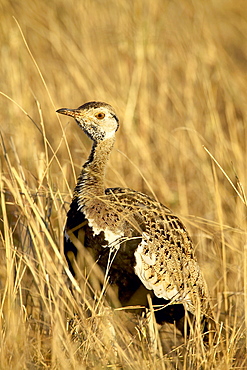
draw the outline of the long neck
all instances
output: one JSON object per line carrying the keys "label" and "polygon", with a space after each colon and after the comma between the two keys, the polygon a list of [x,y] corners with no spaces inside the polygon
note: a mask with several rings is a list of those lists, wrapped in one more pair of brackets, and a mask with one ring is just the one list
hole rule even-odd
{"label": "long neck", "polygon": [[83,201],[83,199],[89,199],[95,196],[99,196],[104,195],[105,188],[104,183],[106,166],[112,149],[115,141],[115,137],[111,137],[103,141],[94,142],[88,159],[83,166],[75,190],[74,195],[79,198]]}

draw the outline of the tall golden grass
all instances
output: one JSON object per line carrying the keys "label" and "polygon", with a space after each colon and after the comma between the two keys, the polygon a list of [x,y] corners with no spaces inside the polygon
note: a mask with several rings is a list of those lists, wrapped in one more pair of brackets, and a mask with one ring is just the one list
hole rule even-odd
{"label": "tall golden grass", "polygon": [[[247,183],[246,136],[247,1],[220,0],[128,1],[44,1],[12,2],[0,0],[1,77],[0,113],[1,121],[1,165],[0,334],[1,340],[0,369],[70,369],[107,368],[144,369],[247,369],[247,291],[246,190]],[[88,154],[90,144],[75,123],[56,115],[55,110],[62,107],[77,107],[88,100],[100,100],[112,104],[118,112],[121,122],[116,145],[110,160],[106,186],[126,186],[154,195],[183,219],[193,237],[199,262],[209,286],[216,315],[222,324],[217,342],[205,347],[198,333],[188,340],[177,339],[176,334],[160,334],[153,320],[147,325],[141,320],[134,336],[130,336],[117,314],[110,309],[100,296],[88,301],[81,287],[70,275],[62,254],[63,226],[77,175]],[[67,287],[69,279],[74,293]],[[86,317],[90,308],[92,317]]]}

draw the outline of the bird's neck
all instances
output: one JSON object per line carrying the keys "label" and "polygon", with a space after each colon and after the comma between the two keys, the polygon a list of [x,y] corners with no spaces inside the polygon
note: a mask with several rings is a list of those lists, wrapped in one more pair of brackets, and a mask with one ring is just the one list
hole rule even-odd
{"label": "bird's neck", "polygon": [[94,142],[88,159],[83,166],[81,173],[78,179],[77,185],[75,189],[75,196],[79,198],[79,203],[83,205],[83,203],[90,199],[104,195],[105,191],[105,187],[104,183],[106,166],[115,141],[115,137],[111,137],[103,141]]}

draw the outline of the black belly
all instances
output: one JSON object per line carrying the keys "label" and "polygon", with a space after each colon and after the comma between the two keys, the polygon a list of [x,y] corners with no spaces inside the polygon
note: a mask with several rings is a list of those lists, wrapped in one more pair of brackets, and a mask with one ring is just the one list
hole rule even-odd
{"label": "black belly", "polygon": [[[83,234],[84,235],[83,246],[89,250],[93,257],[93,260],[97,262],[104,274],[105,273],[110,260],[113,259],[108,275],[110,284],[115,284],[118,288],[118,300],[124,305],[126,305],[132,296],[142,284],[140,280],[134,271],[135,261],[134,253],[141,239],[136,239],[121,243],[120,247],[117,251],[108,247],[104,237],[104,233],[94,236],[91,228],[87,224],[83,226],[83,231],[79,229],[74,232],[76,238]],[[65,237],[64,246],[65,257],[66,257],[70,270],[75,277],[75,273],[71,261],[71,251],[76,259],[78,255],[78,250],[70,240]],[[83,224],[82,218],[81,220]]]}
{"label": "black belly", "polygon": [[[127,241],[121,244],[119,249],[116,254],[113,253],[115,256],[109,271],[109,283],[117,286],[118,290],[118,299],[123,306],[128,306],[130,302],[133,303],[132,298],[139,289],[142,293],[138,295],[138,300],[134,304],[148,307],[147,294],[151,296],[153,305],[155,309],[155,313],[156,321],[160,324],[165,322],[176,323],[177,327],[183,332],[183,328],[184,308],[182,304],[168,305],[169,301],[155,296],[153,292],[144,288],[141,281],[134,271],[135,261],[134,253],[141,239],[137,238]],[[110,249],[105,241],[103,232],[98,235],[94,236],[92,230],[88,225],[82,213],[77,212],[75,219],[70,215],[69,219],[70,223],[66,225],[68,231],[76,227],[76,225],[84,225],[72,233],[77,238],[83,234],[83,246],[88,249],[103,272],[105,273],[109,260]],[[75,277],[75,273],[71,261],[71,251],[76,259],[78,255],[78,250],[70,240],[65,237],[64,248],[65,255],[71,272]],[[167,306],[161,309],[161,306]]]}

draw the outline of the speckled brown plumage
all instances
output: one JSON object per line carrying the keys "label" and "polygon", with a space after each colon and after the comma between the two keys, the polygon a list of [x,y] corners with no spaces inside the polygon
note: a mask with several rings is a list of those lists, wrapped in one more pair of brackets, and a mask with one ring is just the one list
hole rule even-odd
{"label": "speckled brown plumage", "polygon": [[[77,256],[78,250],[72,241],[71,235],[80,239],[84,247],[88,248],[104,273],[108,273],[110,283],[118,287],[119,300],[124,305],[130,303],[137,290],[141,287],[152,295],[154,304],[163,304],[169,302],[183,306],[194,315],[199,309],[202,315],[208,313],[208,298],[207,287],[202,275],[194,253],[193,245],[184,225],[168,208],[146,195],[127,188],[105,189],[104,180],[107,162],[115,141],[115,134],[119,125],[117,116],[112,107],[106,103],[96,102],[89,102],[75,110],[61,109],[57,113],[65,114],[73,117],[82,129],[93,141],[92,150],[88,159],[84,165],[78,179],[70,209],[67,216],[65,244],[65,252],[68,256],[71,251]],[[159,322],[166,321],[165,310],[163,316],[161,312],[157,315]],[[71,258],[67,258],[73,272]]]}

